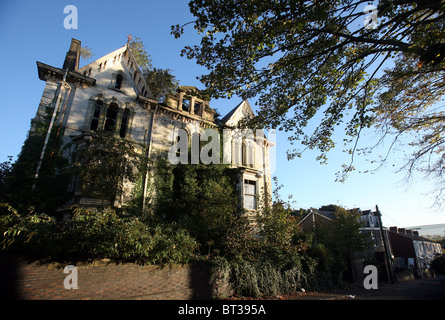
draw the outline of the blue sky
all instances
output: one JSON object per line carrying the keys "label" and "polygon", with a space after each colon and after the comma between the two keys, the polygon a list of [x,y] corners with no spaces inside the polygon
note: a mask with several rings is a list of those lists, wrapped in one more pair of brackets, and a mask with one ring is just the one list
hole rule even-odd
{"label": "blue sky", "polygon": [[[38,79],[36,61],[61,68],[72,37],[93,50],[95,55],[88,61],[80,61],[82,66],[124,45],[128,34],[141,37],[155,67],[171,69],[182,85],[202,86],[196,77],[206,71],[193,61],[180,57],[180,52],[184,45],[196,44],[199,40],[191,25],[180,39],[175,39],[170,33],[171,25],[182,24],[193,20],[186,1],[175,0],[121,1],[61,1],[51,0],[39,1],[1,0],[0,5],[0,37],[2,48],[0,55],[3,73],[0,82],[3,115],[0,119],[0,162],[5,161],[9,155],[17,156],[30,126],[30,120],[34,117],[45,83]],[[358,159],[356,163],[357,170],[343,183],[335,182],[335,173],[341,169],[341,164],[350,162],[348,156],[341,152],[341,145],[330,153],[328,165],[320,165],[315,159],[316,153],[307,152],[303,157],[291,161],[287,160],[286,151],[289,147],[286,135],[277,132],[276,167],[274,174],[284,186],[281,190],[282,199],[292,194],[295,208],[317,208],[325,204],[337,204],[349,208],[374,209],[377,204],[383,215],[383,225],[404,227],[445,223],[445,208],[432,209],[434,185],[419,177],[410,183],[404,182],[404,173],[396,173],[396,169],[402,154],[394,154],[387,166],[373,174],[358,173],[373,167],[364,159]],[[66,16],[62,11],[66,5],[75,5],[78,10],[78,29],[65,29],[63,23]],[[210,105],[224,115],[241,101],[235,97],[230,100],[212,100]],[[369,132],[363,141],[373,141],[373,133]]]}

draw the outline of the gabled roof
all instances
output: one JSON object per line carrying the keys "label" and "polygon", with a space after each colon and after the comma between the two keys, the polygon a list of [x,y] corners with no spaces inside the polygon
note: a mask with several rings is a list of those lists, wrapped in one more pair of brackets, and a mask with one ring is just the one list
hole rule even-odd
{"label": "gabled roof", "polygon": [[140,76],[140,79],[142,84],[148,93],[149,98],[153,98],[152,93],[143,76],[141,75],[143,74],[140,67],[137,62],[130,50],[128,44],[127,44],[122,47],[96,60],[84,66],[76,71],[79,73],[84,73],[90,69],[90,68],[94,68],[98,66],[104,62],[109,60],[115,56],[122,54],[129,57],[130,61],[132,62]]}
{"label": "gabled roof", "polygon": [[[78,72],[81,73],[88,70],[89,69],[97,66],[101,63],[108,60],[114,56],[119,55],[117,54],[124,53],[127,49],[127,45],[126,45],[122,47],[101,57],[102,58],[97,59],[94,61],[78,69]],[[135,58],[133,58],[135,65],[138,65],[134,59]]]}
{"label": "gabled roof", "polygon": [[254,116],[255,114],[248,101],[244,100],[234,108],[220,120],[223,125],[233,126],[237,124],[244,114],[244,116]]}
{"label": "gabled roof", "polygon": [[335,215],[334,213],[329,211],[325,211],[311,210],[299,223],[299,225],[303,223],[307,218],[313,215],[317,215],[321,217],[330,221],[332,221],[335,219]]}

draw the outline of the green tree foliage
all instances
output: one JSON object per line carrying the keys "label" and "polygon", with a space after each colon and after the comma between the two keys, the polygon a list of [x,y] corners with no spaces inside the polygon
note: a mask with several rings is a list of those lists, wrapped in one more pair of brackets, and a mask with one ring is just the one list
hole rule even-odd
{"label": "green tree foliage", "polygon": [[34,259],[54,261],[83,261],[95,259],[106,258],[116,261],[128,261],[149,264],[187,263],[193,259],[197,245],[195,241],[186,230],[173,224],[165,224],[153,221],[149,217],[121,216],[115,210],[107,209],[100,211],[83,209],[79,208],[74,210],[73,216],[70,220],[59,221],[52,217],[42,214],[21,214],[9,205],[1,204],[0,211],[1,251],[18,253],[29,259]]}
{"label": "green tree foliage", "polygon": [[432,262],[431,264],[431,268],[436,272],[440,274],[445,274],[445,256],[443,253],[442,255],[436,256]]}
{"label": "green tree foliage", "polygon": [[333,221],[327,224],[318,224],[311,235],[311,239],[312,243],[310,251],[321,262],[319,266],[324,274],[341,274],[346,277],[349,281],[353,281],[353,261],[362,255],[366,257],[366,250],[372,246],[368,234],[363,233],[360,229],[364,226],[360,219],[360,213],[356,210],[347,210],[340,206],[334,205],[323,206],[321,207],[334,213],[334,217]]}
{"label": "green tree foliage", "polygon": [[369,240],[367,234],[362,233],[360,229],[364,226],[362,221],[360,219],[360,215],[357,210],[346,210],[340,207],[335,212],[335,218],[331,225],[333,238],[333,242],[344,252],[352,253],[353,252],[359,252],[364,250],[370,246]]}
{"label": "green tree foliage", "polygon": [[[82,143],[76,143],[75,151],[71,155],[71,160],[72,172],[79,177],[81,184],[81,191],[84,196],[88,196],[106,198],[113,205],[115,199],[123,193],[123,185],[126,181],[132,183],[136,181],[139,176],[139,171],[142,166],[144,157],[138,153],[133,143],[126,139],[116,137],[113,132],[99,131],[92,134],[90,138]],[[71,144],[66,147],[71,147]]]}
{"label": "green tree foliage", "polygon": [[[64,158],[60,149],[61,143],[61,127],[56,125],[52,128],[47,145],[46,151],[42,160],[41,166],[38,178],[36,180],[36,172],[47,132],[53,108],[49,106],[46,109],[46,114],[39,120],[35,122],[33,129],[29,131],[28,135],[15,162],[9,161],[8,167],[3,169],[2,184],[0,191],[0,201],[9,203],[19,210],[27,210],[31,207],[37,211],[51,213],[59,206],[68,200],[69,196],[67,189],[70,179],[69,166],[68,161]],[[35,183],[35,190],[31,189]]]}
{"label": "green tree foliage", "polygon": [[[301,142],[302,146],[288,151],[289,158],[300,156],[304,150],[315,149],[319,151],[317,159],[323,163],[327,161],[327,154],[336,144],[333,138],[334,131],[344,130],[347,152],[351,154],[351,163],[345,164],[339,180],[344,180],[348,172],[354,169],[353,160],[360,150],[358,143],[362,130],[374,126],[382,129],[382,139],[392,133],[391,140],[412,147],[412,155],[405,160],[409,170],[417,168],[435,177],[443,185],[442,169],[443,157],[443,104],[440,100],[444,93],[443,73],[445,62],[444,28],[445,8],[443,1],[379,1],[377,5],[376,27],[365,28],[365,20],[372,17],[371,12],[364,10],[369,1],[300,1],[290,0],[212,1],[194,0],[189,3],[190,10],[196,19],[191,23],[201,36],[200,44],[183,48],[182,54],[208,69],[208,73],[200,77],[210,96],[227,98],[235,94],[245,99],[257,97],[260,108],[256,117],[247,123],[254,126],[271,127],[291,133],[290,138],[291,143]],[[171,27],[174,37],[180,37],[188,23]]]}
{"label": "green tree foliage", "polygon": [[235,192],[235,172],[225,165],[179,164],[173,167],[164,165],[159,165],[156,179],[159,192],[155,213],[165,217],[168,221],[173,221],[187,229],[200,245],[202,254],[223,253],[227,240],[228,233],[235,224],[238,218],[238,197]]}
{"label": "green tree foliage", "polygon": [[151,57],[147,52],[142,40],[139,37],[135,36],[128,44],[132,53],[141,69],[143,76],[153,95],[154,99],[165,102],[168,96],[173,94],[177,88],[179,83],[170,69],[164,69],[153,67]]}

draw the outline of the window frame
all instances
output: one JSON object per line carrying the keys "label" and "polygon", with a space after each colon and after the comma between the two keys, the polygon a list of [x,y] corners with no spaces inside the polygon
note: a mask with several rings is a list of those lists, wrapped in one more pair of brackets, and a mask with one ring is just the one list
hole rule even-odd
{"label": "window frame", "polygon": [[[257,180],[253,180],[248,178],[243,178],[243,208],[247,210],[253,210],[251,211],[257,210]],[[251,207],[247,207],[247,201],[246,203],[247,196],[248,197],[253,200],[253,206]],[[246,192],[246,186],[253,186],[253,193],[250,193]]]}

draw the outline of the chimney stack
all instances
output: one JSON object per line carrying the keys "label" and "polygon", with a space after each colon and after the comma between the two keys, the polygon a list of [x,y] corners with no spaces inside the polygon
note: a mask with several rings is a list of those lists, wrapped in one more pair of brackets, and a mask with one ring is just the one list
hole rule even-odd
{"label": "chimney stack", "polygon": [[405,234],[405,228],[399,228],[398,231],[398,233],[403,234]]}
{"label": "chimney stack", "polygon": [[70,71],[76,71],[79,69],[80,51],[81,47],[81,43],[80,41],[73,38],[72,37],[70,48],[66,55],[63,67],[64,70],[68,69]]}
{"label": "chimney stack", "polygon": [[398,233],[397,232],[397,227],[395,226],[393,226],[389,228],[390,231]]}

